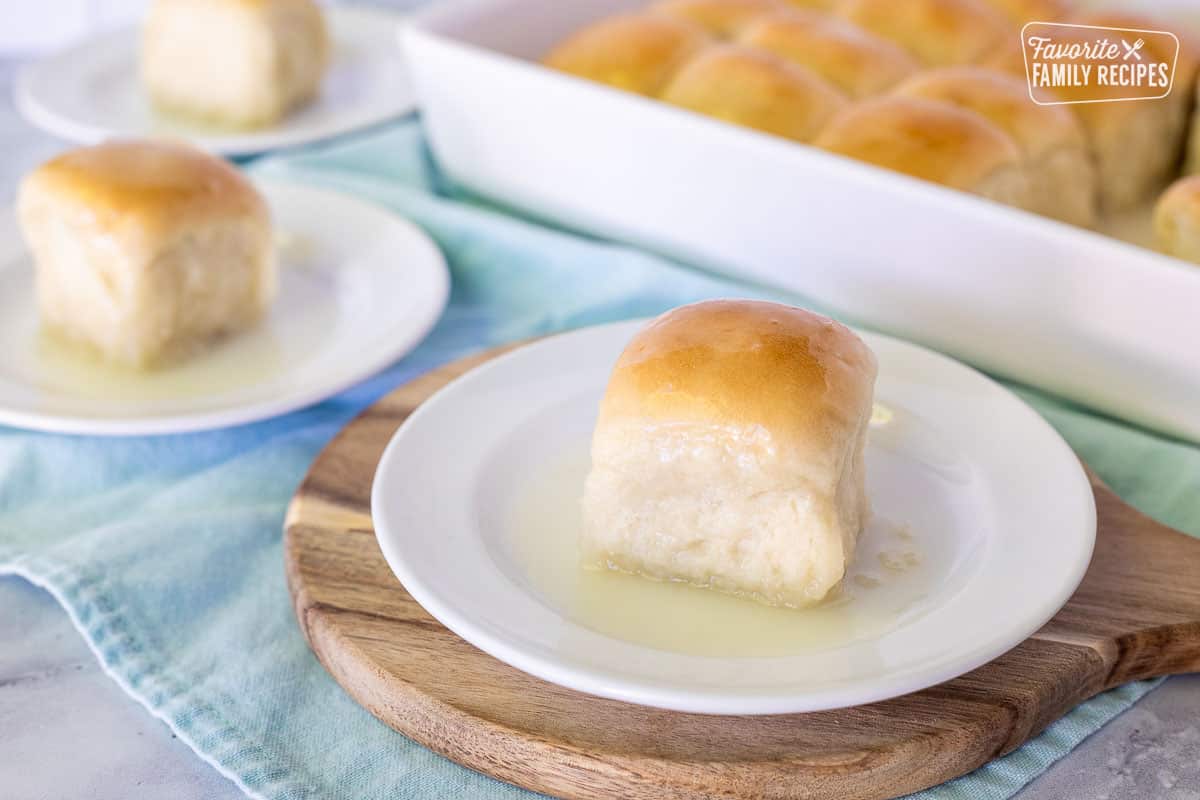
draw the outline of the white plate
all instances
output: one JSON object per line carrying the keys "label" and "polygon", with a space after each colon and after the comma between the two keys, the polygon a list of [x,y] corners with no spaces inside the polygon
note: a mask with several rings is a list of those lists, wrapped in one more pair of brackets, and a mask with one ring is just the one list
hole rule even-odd
{"label": "white plate", "polygon": [[[1070,448],[1036,413],[995,382],[945,357],[880,335],[863,334],[881,362],[876,398],[894,414],[891,422],[873,429],[868,454],[868,490],[877,516],[864,541],[882,536],[879,526],[905,527],[931,564],[916,595],[887,623],[786,656],[697,655],[621,640],[584,626],[538,578],[539,565],[521,557],[519,542],[531,508],[570,536],[583,473],[580,463],[612,363],[641,322],[588,328],[533,344],[472,371],[423,404],[397,432],[380,461],[372,492],[372,514],[382,552],[404,587],[441,623],[482,650],[533,675],[583,692],[641,704],[698,713],[759,714],[809,711],[864,703],[904,694],[950,679],[1001,655],[1037,630],[1067,601],[1087,569],[1095,537],[1095,508],[1088,481]],[[558,498],[541,494],[538,485],[560,486]]]}
{"label": "white plate", "polygon": [[92,143],[111,137],[167,136],[184,138],[209,151],[229,156],[246,155],[320,140],[384,121],[412,110],[414,101],[405,66],[395,46],[395,33],[402,17],[383,11],[358,8],[335,7],[325,9],[333,43],[333,57],[320,94],[311,104],[291,114],[274,127],[242,132],[205,128],[157,115],[150,107],[140,85],[138,66],[139,31],[131,28],[104,34],[22,68],[14,83],[16,108],[32,123],[67,140]]}
{"label": "white plate", "polygon": [[137,435],[194,431],[251,422],[291,411],[331,396],[389,365],[418,345],[439,318],[448,297],[449,275],[440,251],[420,229],[384,209],[341,194],[297,185],[266,182],[259,184],[271,208],[280,248],[280,292],[266,321],[180,366],[144,374],[108,367],[41,334],[33,298],[33,267],[11,212],[0,216],[0,423],[55,432],[103,435]]}

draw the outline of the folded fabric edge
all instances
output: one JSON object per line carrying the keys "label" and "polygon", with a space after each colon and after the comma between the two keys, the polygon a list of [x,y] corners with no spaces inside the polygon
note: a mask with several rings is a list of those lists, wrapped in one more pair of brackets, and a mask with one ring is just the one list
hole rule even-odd
{"label": "folded fabric edge", "polygon": [[[208,753],[198,740],[206,727],[209,732],[221,730],[232,731],[244,742],[251,741],[204,703],[191,703],[195,720],[182,724],[171,717],[163,707],[170,701],[186,699],[186,692],[167,686],[136,654],[139,647],[129,645],[136,640],[126,627],[118,610],[103,608],[89,597],[85,582],[73,575],[69,567],[44,563],[39,559],[13,557],[0,550],[0,576],[19,577],[48,592],[61,606],[106,675],[156,719],[160,720],[197,756],[235,784],[251,800],[269,800],[282,796],[308,796],[310,791],[289,781],[269,780],[259,788],[249,785],[255,772],[268,775],[280,769],[263,759],[247,756],[244,744],[227,741],[222,749]],[[123,672],[117,670],[106,653],[111,647],[120,647],[120,661],[129,665],[127,673],[142,675],[138,680],[142,687],[135,687]],[[250,763],[238,770],[222,763],[234,760],[235,752],[242,759],[250,759]],[[150,699],[157,695],[166,699],[157,704]]]}

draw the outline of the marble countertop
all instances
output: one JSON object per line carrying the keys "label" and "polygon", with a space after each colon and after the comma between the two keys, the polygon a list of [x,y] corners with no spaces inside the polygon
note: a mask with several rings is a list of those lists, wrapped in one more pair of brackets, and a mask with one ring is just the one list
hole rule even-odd
{"label": "marble countertop", "polygon": [[[104,673],[57,603],[46,593],[17,578],[0,578],[0,793],[7,800],[110,799],[137,797],[171,797],[177,800],[240,798],[243,792],[173,737],[170,731],[125,694]],[[1020,800],[1200,800],[1200,674],[1173,678],[1096,734],[1017,795]],[[15,62],[0,60],[0,183],[0,200],[9,205],[20,176],[64,145],[32,129],[13,112],[10,89]]]}

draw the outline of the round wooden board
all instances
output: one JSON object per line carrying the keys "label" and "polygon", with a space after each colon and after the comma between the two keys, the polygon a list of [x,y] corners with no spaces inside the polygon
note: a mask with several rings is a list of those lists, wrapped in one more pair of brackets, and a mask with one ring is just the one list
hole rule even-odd
{"label": "round wooden board", "polygon": [[503,351],[497,350],[451,364],[397,389],[350,423],[317,458],[287,511],[285,540],[287,576],[300,626],[322,664],[350,695],[390,727],[466,766],[520,786],[567,798],[828,798],[866,800],[904,795],[959,776],[1020,745],[1085,698],[1130,680],[1200,668],[1200,542],[1158,524],[1130,508],[1093,477],[1100,521],[1095,556],[1083,584],[1067,606],[1037,634],[999,659],[953,681],[905,697],[861,707],[800,715],[723,717],[676,713],[591,697],[535,679],[484,654],[445,629],[410,598],[385,563],[372,531],[369,498],[376,463],[394,431],[425,398],[460,374]]}

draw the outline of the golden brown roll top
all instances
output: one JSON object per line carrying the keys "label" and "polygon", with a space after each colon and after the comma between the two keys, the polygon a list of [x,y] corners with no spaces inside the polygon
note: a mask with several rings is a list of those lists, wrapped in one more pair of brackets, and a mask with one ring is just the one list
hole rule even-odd
{"label": "golden brown roll top", "polygon": [[662,99],[669,103],[710,116],[801,142],[811,141],[834,114],[844,107],[846,101],[838,92],[808,70],[767,53],[735,45],[717,45],[704,50],[677,73],[662,94]]}
{"label": "golden brown roll top", "polygon": [[1200,82],[1197,82],[1195,94],[1194,112],[1191,124],[1191,131],[1186,164],[1186,174],[1200,173]]}
{"label": "golden brown roll top", "polygon": [[899,44],[928,66],[940,66],[978,63],[1000,47],[1006,36],[1011,35],[1011,26],[1002,15],[982,0],[841,0],[834,10],[860,27]]}
{"label": "golden brown roll top", "polygon": [[1078,123],[1067,109],[1061,106],[1044,106],[1034,103],[1029,97],[1027,84],[1015,77],[978,67],[949,67],[920,73],[897,87],[895,94],[944,102],[980,114],[1010,134],[1028,157],[1037,158],[1065,146],[1082,147],[1086,143]]}
{"label": "golden brown roll top", "polygon": [[1189,176],[1176,181],[1157,202],[1154,212],[1154,228],[1157,245],[1164,252],[1182,259],[1200,263],[1200,176]]}
{"label": "golden brown roll top", "polygon": [[544,59],[545,65],[577,76],[643,95],[657,95],[681,66],[710,41],[703,30],[689,23],[664,15],[642,14],[628,14],[605,19],[581,29],[551,51]]}
{"label": "golden brown roll top", "polygon": [[[1043,106],[1031,101],[1018,31],[1025,21],[1069,20],[1077,24],[1155,30],[1166,26],[1129,13],[1074,13],[1067,0],[661,0],[646,13],[599,23],[573,37],[547,59],[552,66],[656,97],[683,108],[801,142],[819,141],[826,149],[1083,226],[1094,226],[1098,211],[1118,212],[1147,202],[1166,183],[1182,161],[1196,72],[1196,46],[1183,35],[1173,91],[1166,99]],[[1053,102],[1080,100],[1077,90],[1034,88],[1037,98]],[[1189,167],[1200,171],[1200,117],[1198,113]],[[1091,30],[1061,28],[1058,39],[1090,41]],[[1168,58],[1160,38],[1146,37],[1146,52],[1155,58]],[[870,102],[886,91],[923,103]],[[847,108],[848,103],[865,100],[864,106]],[[1113,87],[1114,97],[1128,90]]]}
{"label": "golden brown roll top", "polygon": [[1078,122],[1068,107],[1036,104],[1030,99],[1026,82],[1013,76],[978,67],[948,67],[918,74],[897,88],[895,94],[947,103],[980,115],[1007,133],[1021,150],[1027,164],[1033,192],[1033,211],[1079,225],[1090,226],[1095,222],[1096,179],[1085,137]]}
{"label": "golden brown roll top", "polygon": [[715,37],[728,39],[736,36],[744,27],[763,15],[785,11],[789,6],[782,0],[660,0],[649,7],[652,12],[668,15],[700,27]]}
{"label": "golden brown roll top", "polygon": [[1066,0],[984,0],[988,5],[1005,16],[1012,23],[1019,28],[1029,22],[1053,22],[1065,20],[1074,10],[1072,4]]}
{"label": "golden brown roll top", "polygon": [[1019,149],[1008,135],[979,115],[945,103],[910,97],[887,96],[860,102],[836,117],[815,142],[816,146],[838,154],[1019,207],[1028,208],[1032,205],[1031,188]]}
{"label": "golden brown roll top", "polygon": [[[1189,110],[1191,106],[1190,87],[1194,85],[1196,66],[1194,44],[1185,36],[1179,36],[1180,46],[1175,69],[1174,88],[1165,98],[1123,102],[1079,103],[1071,106],[1083,125],[1096,161],[1100,179],[1101,204],[1107,211],[1121,211],[1142,206],[1157,196],[1178,168],[1186,142]],[[1072,16],[1071,21],[1078,24],[1137,29],[1162,30],[1167,29],[1161,22],[1134,14],[1113,12],[1091,12]],[[1154,59],[1171,63],[1174,53],[1167,50],[1161,37],[1146,36],[1145,51]],[[1079,99],[1081,89],[1061,88],[1055,93],[1064,100]],[[1114,87],[1109,92],[1115,98],[1128,96],[1128,88]],[[1080,38],[1086,38],[1090,31],[1080,29]],[[1085,95],[1089,98],[1096,96],[1093,90]]]}
{"label": "golden brown roll top", "polygon": [[875,357],[859,337],[843,325],[809,311],[775,303],[747,300],[705,301],[675,309],[653,320],[631,341],[617,361],[601,406],[597,429],[621,420],[691,423],[762,430],[778,442],[806,442],[815,447],[825,445],[834,437],[846,437],[859,422],[860,410],[870,402],[877,367]]}
{"label": "golden brown roll top", "polygon": [[246,216],[268,225],[268,209],[254,186],[229,163],[184,143],[169,141],[114,140],[94,146],[69,151],[39,166],[23,182],[21,194],[44,193],[57,198],[61,209],[73,209],[88,218],[89,229],[119,232],[135,223],[148,236],[158,235],[175,226],[201,224],[206,219]]}
{"label": "golden brown roll top", "polygon": [[785,0],[789,7],[803,11],[812,11],[831,12],[833,8],[836,4],[837,0]]}
{"label": "golden brown roll top", "polygon": [[812,70],[852,98],[859,98],[880,94],[917,70],[917,61],[897,45],[837,18],[822,15],[791,12],[761,17],[744,28],[738,38],[740,44],[767,51]]}

